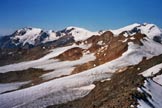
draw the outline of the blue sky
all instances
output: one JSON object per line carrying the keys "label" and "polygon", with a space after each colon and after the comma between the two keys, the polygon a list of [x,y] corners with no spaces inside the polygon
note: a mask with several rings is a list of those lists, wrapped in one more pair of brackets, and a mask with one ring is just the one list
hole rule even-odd
{"label": "blue sky", "polygon": [[161,15],[162,9],[162,1],[160,0],[0,0],[0,34],[7,34],[17,29],[28,26],[49,29],[57,30],[62,29],[68,26],[76,26],[83,27],[90,30],[94,31],[104,29],[110,29],[108,28],[114,29],[122,27],[129,24],[136,23],[143,23],[145,22],[150,23],[154,23],[161,27],[162,27],[162,13]]}

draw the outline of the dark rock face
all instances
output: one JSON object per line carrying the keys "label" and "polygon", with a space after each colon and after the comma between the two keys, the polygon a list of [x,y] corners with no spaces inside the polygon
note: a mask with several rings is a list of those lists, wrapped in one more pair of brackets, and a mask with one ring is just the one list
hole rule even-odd
{"label": "dark rock face", "polygon": [[68,29],[64,29],[60,31],[56,32],[57,36],[61,36],[62,33],[65,33],[67,35],[71,35],[69,33],[76,28],[72,28],[70,29],[66,30]]}
{"label": "dark rock face", "polygon": [[61,61],[70,60],[71,61],[79,59],[83,56],[83,49],[76,47],[68,50],[56,57],[56,59],[63,60]]}
{"label": "dark rock face", "polygon": [[152,39],[155,41],[159,43],[162,43],[162,36],[160,37],[161,36],[156,36]]}
{"label": "dark rock face", "polygon": [[141,33],[141,30],[136,27],[130,31],[131,35],[133,33]]}
{"label": "dark rock face", "polygon": [[41,46],[50,47],[59,47],[67,45],[71,43],[74,43],[75,41],[73,37],[71,36],[72,37],[67,36],[63,36],[65,37],[62,37],[57,40],[50,42],[46,42],[48,43],[41,44]]}

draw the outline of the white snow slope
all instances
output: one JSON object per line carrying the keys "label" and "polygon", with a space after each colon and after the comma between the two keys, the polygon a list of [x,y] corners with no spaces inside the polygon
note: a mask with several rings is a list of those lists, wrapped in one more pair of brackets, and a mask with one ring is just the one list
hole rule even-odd
{"label": "white snow slope", "polygon": [[73,37],[74,35],[74,40],[76,41],[80,41],[85,40],[92,36],[93,35],[99,35],[99,33],[97,32],[92,32],[87,30],[83,28],[80,28],[72,26],[71,27],[67,27],[66,30],[74,29],[70,32],[68,33],[71,34]]}
{"label": "white snow slope", "polygon": [[115,34],[117,36],[121,33],[125,31],[126,31],[130,34],[128,35],[132,35],[135,33],[131,33],[129,32],[136,28],[138,31],[139,29],[141,33],[147,35],[147,37],[150,37],[148,38],[153,39],[154,36],[161,36],[162,34],[162,33],[161,29],[157,26],[153,24],[146,24],[148,23],[140,24],[137,23],[130,25],[123,28],[122,28],[115,30],[109,30],[114,33],[112,34]]}
{"label": "white snow slope", "polygon": [[151,79],[147,79],[147,81],[146,79],[143,87],[139,88],[139,90],[141,93],[145,93],[149,102],[147,102],[141,99],[138,100],[139,106],[138,104],[138,108],[162,108],[162,99],[161,101],[162,93],[162,86],[158,84],[152,80]]}
{"label": "white snow slope", "polygon": [[149,103],[141,99],[141,101],[139,98],[138,103],[139,103],[138,108],[162,108],[162,99],[161,101],[162,93],[162,75],[158,75],[154,77],[153,77],[153,75],[157,74],[161,69],[162,71],[162,63],[157,65],[156,65],[152,67],[141,73],[144,77],[151,77],[151,76],[154,78],[151,79],[147,78],[147,80],[145,80],[144,86],[140,88],[137,89],[142,93],[146,94],[147,98],[149,102]]}

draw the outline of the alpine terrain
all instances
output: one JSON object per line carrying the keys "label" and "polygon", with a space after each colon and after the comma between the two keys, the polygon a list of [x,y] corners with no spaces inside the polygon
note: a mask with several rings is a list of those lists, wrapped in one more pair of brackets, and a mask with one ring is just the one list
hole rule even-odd
{"label": "alpine terrain", "polygon": [[10,35],[0,37],[0,108],[162,108],[162,34],[162,30],[154,24],[138,24],[137,23],[115,30],[105,30],[96,32],[92,32],[83,28],[73,27],[73,26],[57,31],[51,30],[47,31],[42,29],[29,27],[23,28],[16,31]]}

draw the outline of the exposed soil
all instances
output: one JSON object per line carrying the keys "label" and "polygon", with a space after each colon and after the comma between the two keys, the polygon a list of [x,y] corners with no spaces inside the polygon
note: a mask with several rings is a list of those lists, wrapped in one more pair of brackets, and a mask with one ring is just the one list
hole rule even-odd
{"label": "exposed soil", "polygon": [[[17,89],[18,90],[22,89],[36,85],[40,84],[47,81],[48,80],[43,80],[40,76],[46,73],[51,72],[49,71],[45,71],[41,69],[35,69],[31,68],[26,70],[20,71],[13,71],[5,73],[0,73],[0,84],[10,83],[19,82],[30,81],[29,83],[24,85]],[[6,91],[8,92],[4,92],[4,93],[11,92],[13,91]]]}
{"label": "exposed soil", "polygon": [[26,70],[20,71],[13,71],[5,73],[0,73],[0,83],[6,83],[17,82],[21,82],[25,81],[34,80],[43,74],[47,73],[49,71],[45,71],[41,69],[35,69],[31,68]]}
{"label": "exposed soil", "polygon": [[0,66],[6,65],[14,63],[17,63],[25,61],[34,60],[38,59],[42,57],[48,53],[49,53],[49,49],[45,49],[39,46],[39,47],[32,48],[27,50],[28,49],[8,49],[0,50]]}
{"label": "exposed soil", "polygon": [[83,49],[79,48],[80,47],[76,47],[71,49],[70,49],[59,55],[60,56],[55,57],[55,59],[58,59],[62,61],[68,60],[71,61],[79,59],[83,56]]}

